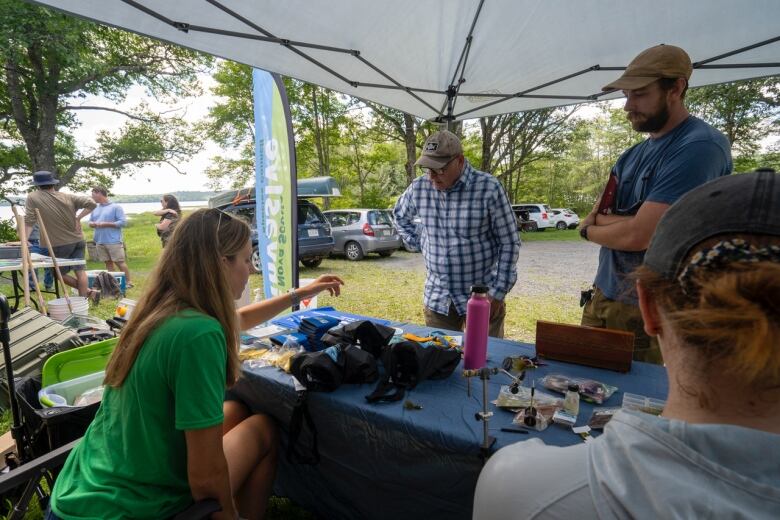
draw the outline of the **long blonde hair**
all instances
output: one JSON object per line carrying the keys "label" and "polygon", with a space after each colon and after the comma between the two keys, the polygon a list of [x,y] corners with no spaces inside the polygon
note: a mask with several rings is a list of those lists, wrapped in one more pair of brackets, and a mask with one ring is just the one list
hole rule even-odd
{"label": "long blonde hair", "polygon": [[122,333],[116,348],[106,368],[105,384],[115,387],[122,386],[147,338],[166,319],[186,309],[191,309],[215,318],[221,324],[226,340],[227,361],[226,372],[226,385],[230,386],[236,381],[240,373],[240,362],[238,358],[239,330],[234,298],[223,257],[233,259],[249,241],[251,234],[249,226],[243,220],[214,209],[200,209],[185,219],[177,227],[147,283],[148,288],[140,299],[129,322]]}

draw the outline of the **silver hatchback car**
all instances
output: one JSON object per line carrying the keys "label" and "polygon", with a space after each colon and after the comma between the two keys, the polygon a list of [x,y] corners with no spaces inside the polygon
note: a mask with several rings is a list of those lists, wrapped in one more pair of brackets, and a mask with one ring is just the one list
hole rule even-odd
{"label": "silver hatchback car", "polygon": [[347,259],[354,261],[361,260],[367,253],[377,253],[383,257],[389,257],[402,246],[402,241],[395,228],[392,221],[392,215],[389,210],[367,209],[342,209],[322,212],[330,225],[335,244],[334,245],[333,254],[344,254]]}

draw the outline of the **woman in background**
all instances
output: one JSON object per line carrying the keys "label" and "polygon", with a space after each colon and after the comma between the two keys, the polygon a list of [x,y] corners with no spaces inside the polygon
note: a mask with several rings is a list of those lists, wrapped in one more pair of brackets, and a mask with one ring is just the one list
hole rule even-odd
{"label": "woman in background", "polygon": [[690,191],[663,215],[636,278],[640,307],[647,334],[658,337],[668,374],[669,395],[661,417],[633,411],[619,411],[595,441],[564,448],[546,446],[536,439],[500,449],[485,466],[476,488],[474,520],[533,518],[684,518],[777,519],[780,515],[780,175],[768,170],[719,178]]}
{"label": "woman in background", "polygon": [[223,437],[223,398],[226,386],[231,387],[241,373],[238,356],[239,330],[265,321],[289,307],[298,298],[308,298],[326,290],[338,296],[343,281],[328,274],[293,292],[256,303],[236,312],[234,300],[240,297],[252,271],[250,229],[246,222],[215,209],[200,209],[182,221],[165,250],[108,364],[101,407],[80,443],[73,450],[55,484],[47,518],[168,518],[187,508],[194,501],[210,498],[218,500],[223,510],[211,517],[220,519],[263,518],[275,472],[277,435],[274,421],[268,416],[257,414],[230,420],[230,427]]}
{"label": "woman in background", "polygon": [[156,225],[157,234],[161,239],[163,249],[173,233],[177,223],[181,217],[181,209],[178,200],[174,195],[166,194],[161,198],[161,209],[153,212],[153,215],[160,216],[160,220]]}

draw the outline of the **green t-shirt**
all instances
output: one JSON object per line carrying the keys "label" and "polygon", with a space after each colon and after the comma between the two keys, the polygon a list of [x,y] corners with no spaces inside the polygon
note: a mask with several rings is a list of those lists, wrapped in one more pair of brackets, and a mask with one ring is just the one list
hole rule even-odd
{"label": "green t-shirt", "polygon": [[106,387],[100,409],[82,440],[70,455],[54,487],[51,505],[55,514],[64,519],[166,518],[186,508],[192,501],[187,475],[187,460],[185,431],[215,426],[223,421],[222,407],[226,380],[226,340],[218,320],[189,309],[167,319],[148,336],[122,387]]}

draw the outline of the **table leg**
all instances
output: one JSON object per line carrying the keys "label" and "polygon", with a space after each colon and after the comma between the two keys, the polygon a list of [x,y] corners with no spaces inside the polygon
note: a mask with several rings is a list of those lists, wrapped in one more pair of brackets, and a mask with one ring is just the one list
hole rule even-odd
{"label": "table leg", "polygon": [[14,304],[12,308],[12,312],[16,312],[18,309],[20,298],[21,297],[19,292],[20,288],[17,271],[11,271],[12,280],[12,284],[14,292]]}

